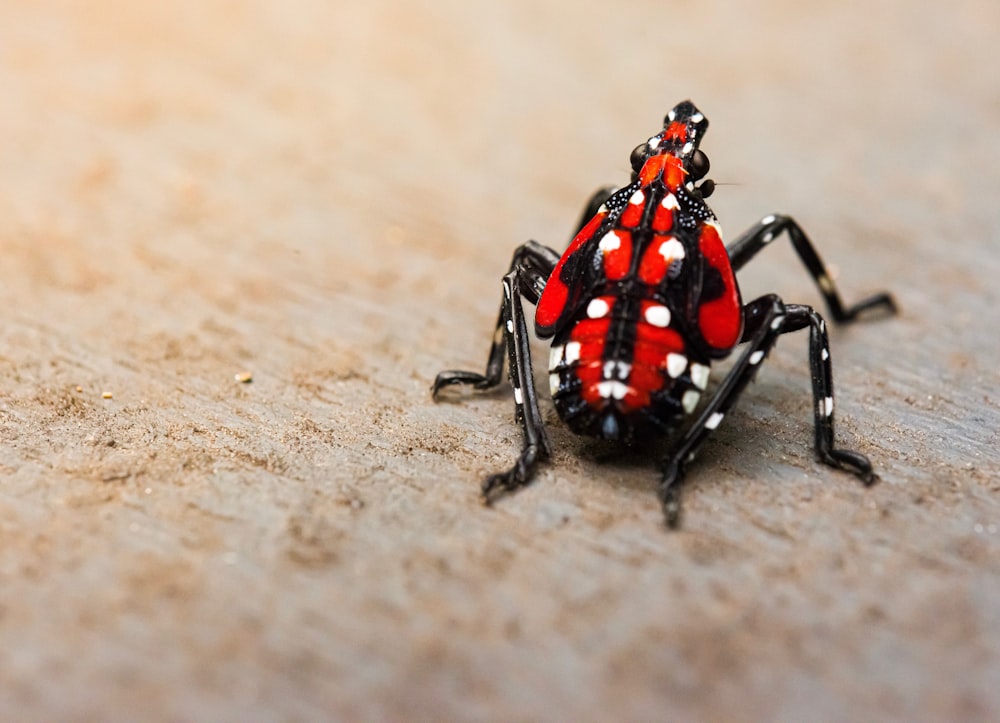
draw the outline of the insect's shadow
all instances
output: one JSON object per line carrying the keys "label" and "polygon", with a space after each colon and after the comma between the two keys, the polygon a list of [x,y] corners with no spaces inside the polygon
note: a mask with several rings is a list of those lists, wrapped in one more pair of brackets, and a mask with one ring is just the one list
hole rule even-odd
{"label": "insect's shadow", "polygon": [[[783,384],[755,383],[754,397],[783,399],[777,406],[748,400],[743,409],[734,409],[724,424],[708,440],[696,459],[687,467],[684,486],[692,489],[704,482],[723,479],[760,479],[774,476],[776,466],[809,467],[811,426],[807,406],[801,410],[801,422],[795,407],[794,393]],[[556,419],[550,417],[548,427],[556,453],[556,464],[577,464],[591,474],[605,478],[612,486],[647,491],[656,489],[662,462],[669,458],[679,432],[669,436],[626,442],[611,441],[574,435]],[[793,421],[787,424],[774,420],[790,417]]]}

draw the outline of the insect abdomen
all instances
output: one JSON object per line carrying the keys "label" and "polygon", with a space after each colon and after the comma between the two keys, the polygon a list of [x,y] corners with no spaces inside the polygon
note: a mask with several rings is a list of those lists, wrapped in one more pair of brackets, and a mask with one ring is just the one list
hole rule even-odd
{"label": "insect abdomen", "polygon": [[682,336],[672,325],[672,313],[667,306],[652,298],[606,295],[593,298],[573,322],[557,335],[550,354],[550,386],[557,412],[575,433],[612,439],[633,439],[659,434],[673,427],[694,408],[707,381],[709,368],[705,360],[691,360]]}

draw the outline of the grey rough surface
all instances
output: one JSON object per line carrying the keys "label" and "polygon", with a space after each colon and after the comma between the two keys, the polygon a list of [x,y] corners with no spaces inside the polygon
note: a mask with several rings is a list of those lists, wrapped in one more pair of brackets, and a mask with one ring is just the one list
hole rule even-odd
{"label": "grey rough surface", "polygon": [[[7,719],[780,719],[989,720],[1000,710],[1000,398],[998,390],[1000,95],[994,70],[1000,5],[972,0],[919,9],[909,3],[634,3],[615,11],[605,3],[316,2],[42,1],[0,7],[0,440],[0,717]],[[506,392],[433,405],[426,390],[436,370],[482,364],[510,250],[529,236],[559,247],[592,188],[626,179],[628,153],[682,97],[693,97],[714,122],[705,143],[721,186],[712,204],[730,236],[769,211],[792,212],[816,240],[850,299],[886,286],[901,302],[900,318],[832,332],[841,440],[870,454],[884,480],[872,490],[812,461],[805,338],[787,338],[690,473],[683,531],[661,530],[651,458],[592,445],[553,425],[556,457],[532,486],[489,510],[478,504],[479,479],[510,461],[519,441]],[[791,301],[819,302],[789,249],[773,247],[743,275],[746,296],[775,289]]]}

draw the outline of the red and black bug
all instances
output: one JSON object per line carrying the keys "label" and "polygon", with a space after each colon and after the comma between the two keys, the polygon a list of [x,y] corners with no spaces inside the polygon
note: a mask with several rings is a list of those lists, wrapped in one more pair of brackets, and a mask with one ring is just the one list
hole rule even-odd
{"label": "red and black bug", "polygon": [[[524,430],[524,447],[512,469],[490,476],[482,486],[486,501],[528,483],[538,462],[551,455],[532,374],[528,330],[521,299],[536,305],[534,328],[539,339],[553,338],[549,364],[550,391],[558,414],[574,432],[605,439],[630,441],[655,436],[675,435],[663,463],[659,494],[669,526],[679,521],[679,488],[684,469],[709,434],[718,427],[781,334],[810,328],[809,354],[814,402],[815,448],[820,462],[852,472],[868,485],[876,479],[864,454],[834,447],[832,371],[825,321],[812,307],[785,303],[773,293],[743,304],[734,272],[784,232],[817,284],[835,322],[849,322],[869,310],[896,311],[891,296],[881,292],[847,308],[810,240],[794,220],[784,215],[768,215],[726,248],[713,212],[704,201],[715,188],[708,178],[709,160],[698,147],[709,121],[689,100],[669,111],[662,130],[631,152],[632,182],[620,189],[599,189],[585,209],[578,231],[563,255],[531,240],[517,249],[503,281],[503,301],[485,373],[446,371],[438,375],[431,390],[435,396],[446,385],[463,384],[486,390],[500,384],[506,351],[518,418]],[[726,357],[740,344],[747,345],[726,376],[704,403],[712,361]]]}

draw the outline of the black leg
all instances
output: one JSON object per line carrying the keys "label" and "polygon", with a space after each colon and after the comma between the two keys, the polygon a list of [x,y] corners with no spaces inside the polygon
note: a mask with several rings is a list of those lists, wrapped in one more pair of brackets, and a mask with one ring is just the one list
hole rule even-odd
{"label": "black leg", "polygon": [[879,309],[892,315],[897,310],[893,298],[887,293],[875,294],[845,309],[836,286],[812,243],[797,222],[790,217],[782,215],[772,215],[766,217],[739,237],[729,246],[728,251],[734,271],[739,270],[754,256],[783,232],[787,232],[794,248],[814,280],[824,298],[833,320],[839,322],[850,322],[863,312]]}
{"label": "black leg", "polygon": [[[492,475],[483,482],[482,491],[487,504],[504,494],[528,483],[538,462],[550,456],[551,452],[538,404],[537,391],[533,380],[530,350],[530,337],[523,307],[522,297],[533,305],[537,303],[548,279],[561,257],[556,251],[530,240],[516,250],[509,269],[503,280],[503,299],[484,373],[460,370],[450,370],[439,373],[432,386],[432,395],[436,398],[442,388],[457,384],[470,385],[481,391],[498,385],[502,378],[505,348],[507,352],[509,377],[514,392],[517,420],[521,423],[524,436],[524,445],[516,463],[508,471]],[[614,188],[601,188],[593,195],[586,206],[574,235],[579,232],[614,192]]]}
{"label": "black leg", "polygon": [[482,493],[488,505],[496,498],[529,482],[538,461],[548,458],[551,452],[538,404],[537,392],[533,378],[530,348],[530,340],[521,297],[527,287],[531,286],[530,272],[518,265],[503,278],[504,298],[503,315],[505,316],[504,331],[508,353],[508,369],[515,400],[515,412],[517,421],[521,423],[524,439],[522,450],[514,466],[504,472],[492,475],[485,480],[482,486]]}
{"label": "black leg", "polygon": [[[505,308],[507,304],[503,300],[500,310],[486,367],[485,373],[459,370],[450,370],[439,373],[432,386],[432,396],[436,398],[442,387],[458,384],[470,385],[479,391],[496,387],[502,379],[506,341],[506,329],[508,317]],[[516,250],[512,259],[509,272],[522,268],[520,292],[533,304],[537,302],[547,280],[559,258],[555,251],[533,241],[529,241]]]}
{"label": "black leg", "polygon": [[479,390],[499,385],[504,363],[504,349],[507,351],[509,376],[515,399],[517,421],[521,423],[524,437],[523,449],[513,467],[502,473],[492,475],[483,482],[482,490],[486,503],[529,482],[537,463],[550,455],[550,448],[538,404],[538,397],[533,378],[530,348],[530,337],[523,307],[522,296],[535,304],[559,257],[554,251],[534,242],[529,242],[516,250],[509,272],[503,277],[503,300],[485,374],[466,371],[445,371],[438,375],[431,390],[435,396],[442,387],[454,384],[470,384]]}
{"label": "black leg", "polygon": [[824,463],[854,473],[868,486],[876,480],[869,461],[862,453],[834,448],[832,372],[826,326],[821,316],[810,307],[798,305],[785,305],[777,295],[765,295],[744,306],[744,333],[742,341],[749,344],[701,414],[674,446],[664,461],[659,493],[668,527],[677,527],[680,517],[680,486],[685,465],[691,461],[709,434],[716,429],[755,374],[758,367],[774,345],[779,335],[810,327],[809,355],[812,383],[815,432],[815,447],[818,459]]}

